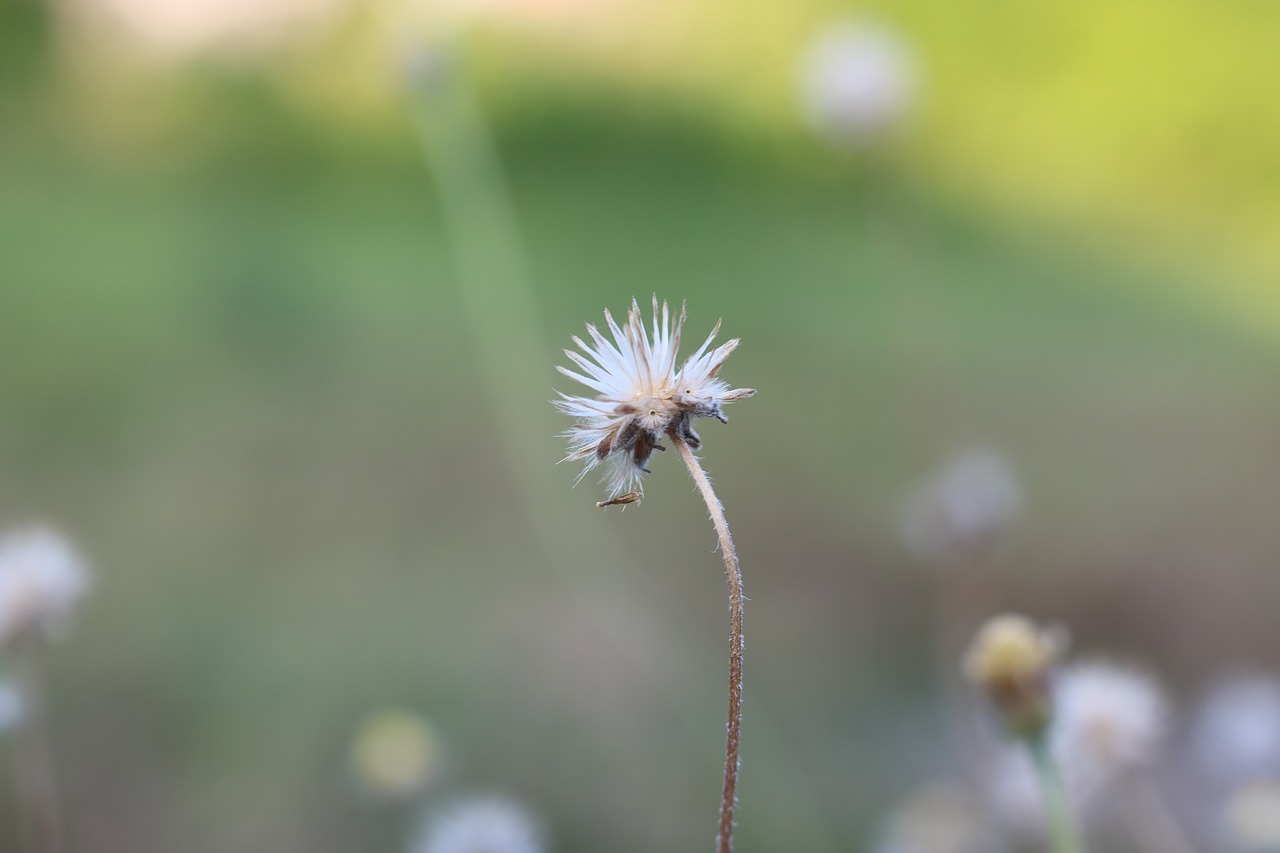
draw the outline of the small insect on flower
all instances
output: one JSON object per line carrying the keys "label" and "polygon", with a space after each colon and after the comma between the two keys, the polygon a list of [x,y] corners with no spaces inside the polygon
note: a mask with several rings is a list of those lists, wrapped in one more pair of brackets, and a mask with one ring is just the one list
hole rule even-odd
{"label": "small insect on flower", "polygon": [[570,451],[563,461],[584,461],[582,476],[601,463],[609,463],[607,480],[610,500],[601,502],[601,507],[634,502],[642,495],[641,479],[655,450],[666,450],[661,439],[672,434],[696,450],[702,444],[690,421],[697,417],[713,417],[727,424],[723,405],[755,395],[755,389],[733,389],[717,376],[724,362],[740,343],[738,338],[710,348],[721,326],[718,322],[700,348],[677,369],[677,355],[686,314],[684,305],[674,319],[666,302],[660,305],[654,296],[651,335],[635,299],[621,328],[607,309],[604,314],[612,342],[593,325],[587,323],[592,345],[574,335],[573,340],[583,352],[565,349],[565,354],[582,373],[558,366],[560,372],[599,393],[593,398],[563,394],[552,404],[577,422],[566,434]]}

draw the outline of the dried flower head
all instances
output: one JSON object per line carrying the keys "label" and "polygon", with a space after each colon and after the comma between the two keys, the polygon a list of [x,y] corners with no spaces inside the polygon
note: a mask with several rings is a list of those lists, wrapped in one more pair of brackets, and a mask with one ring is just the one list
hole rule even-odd
{"label": "dried flower head", "polygon": [[89,583],[87,570],[80,556],[62,535],[50,529],[33,528],[11,532],[0,540],[0,644],[8,643],[33,632],[50,632],[62,626],[74,607],[87,591]]}
{"label": "dried flower head", "polygon": [[1043,734],[1051,718],[1050,676],[1064,649],[1065,641],[1060,631],[1042,629],[1025,616],[1006,614],[991,619],[982,627],[964,657],[964,669],[968,678],[988,695],[1001,715],[1007,729],[1017,737],[1034,738]]}
{"label": "dried flower head", "polygon": [[738,338],[710,348],[720,328],[719,321],[701,347],[677,369],[677,355],[686,314],[684,306],[674,319],[665,301],[660,306],[655,295],[651,336],[635,299],[621,328],[606,309],[604,316],[613,340],[609,341],[593,324],[586,324],[593,344],[572,337],[582,353],[566,349],[565,354],[583,373],[558,366],[560,372],[597,392],[594,398],[561,394],[552,404],[577,422],[567,434],[569,452],[563,461],[584,461],[583,475],[602,462],[611,463],[607,478],[610,498],[622,504],[621,496],[634,494],[633,501],[642,493],[641,480],[653,451],[665,449],[661,440],[673,434],[696,449],[702,444],[691,423],[696,417],[713,417],[727,424],[723,405],[755,395],[755,389],[733,389],[717,376],[724,362],[739,344]]}
{"label": "dried flower head", "polygon": [[864,145],[875,140],[898,124],[910,109],[916,92],[916,62],[910,50],[894,31],[880,24],[845,20],[829,26],[818,33],[807,48],[801,67],[800,90],[809,121],[815,130],[836,144]]}
{"label": "dried flower head", "polygon": [[1104,662],[1088,662],[1073,665],[1065,669],[1056,681],[1054,695],[1054,720],[1050,736],[1052,748],[1064,767],[1064,774],[1081,797],[1092,795],[1123,773],[1145,766],[1155,758],[1166,728],[1168,708],[1164,695],[1153,678],[1141,672]]}
{"label": "dried flower head", "polygon": [[912,489],[903,503],[900,525],[904,543],[911,552],[921,559],[941,565],[956,565],[971,561],[991,547],[1017,514],[1022,502],[1021,492],[1011,465],[1004,456],[990,449],[972,448],[958,455],[933,476]]}
{"label": "dried flower head", "polygon": [[411,845],[411,853],[542,853],[541,833],[534,820],[520,807],[502,798],[486,798],[466,801],[436,816],[424,825],[423,830]]}

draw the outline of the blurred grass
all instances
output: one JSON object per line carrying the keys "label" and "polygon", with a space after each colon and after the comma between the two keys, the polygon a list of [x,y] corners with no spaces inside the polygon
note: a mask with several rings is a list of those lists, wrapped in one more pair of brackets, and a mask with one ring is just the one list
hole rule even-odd
{"label": "blurred grass", "polygon": [[[391,141],[331,133],[287,115],[260,129],[252,106],[221,128],[207,163],[107,168],[78,149],[19,133],[0,142],[0,518],[43,514],[73,530],[99,565],[100,589],[73,637],[56,652],[54,699],[73,840],[104,849],[397,850],[402,817],[363,804],[344,775],[345,740],[365,711],[392,701],[422,709],[444,732],[453,755],[450,785],[509,790],[547,817],[559,850],[601,850],[616,831],[627,850],[682,849],[712,833],[723,710],[723,588],[702,510],[673,460],[660,459],[642,509],[600,516],[589,480],[572,493],[572,524],[606,525],[627,554],[582,553],[579,574],[610,561],[639,569],[592,586],[603,612],[625,611],[635,652],[671,673],[662,686],[636,680],[557,585],[510,495],[493,423],[547,405],[560,345],[607,306],[619,312],[633,295],[688,299],[694,336],[723,314],[727,332],[745,339],[725,375],[762,393],[705,431],[708,462],[738,534],[750,602],[741,843],[744,850],[851,849],[895,795],[938,764],[928,682],[927,581],[896,549],[892,516],[901,486],[971,437],[1006,447],[1028,480],[1029,521],[997,568],[1001,604],[1070,619],[1090,642],[1139,649],[1185,684],[1242,653],[1275,657],[1270,561],[1280,541],[1272,519],[1280,478],[1276,347],[1167,295],[1202,283],[1127,267],[1030,228],[1008,232],[903,180],[874,195],[867,181],[798,169],[696,124],[625,105],[540,118],[514,111],[500,131],[527,231],[544,325],[560,334],[543,352],[502,354],[546,364],[546,382],[496,411],[481,397],[437,209],[405,127]],[[575,472],[554,466],[561,442],[544,436],[548,488],[567,492]],[[808,797],[828,826],[804,825],[785,804]],[[769,714],[776,740],[757,739],[751,714]]]}

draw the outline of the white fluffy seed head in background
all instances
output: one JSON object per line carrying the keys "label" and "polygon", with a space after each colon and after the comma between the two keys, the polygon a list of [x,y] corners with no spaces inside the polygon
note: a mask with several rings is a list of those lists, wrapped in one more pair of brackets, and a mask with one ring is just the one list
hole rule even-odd
{"label": "white fluffy seed head in background", "polygon": [[1242,785],[1228,799],[1222,815],[1222,827],[1227,848],[1234,853],[1274,853],[1280,849],[1280,783],[1273,780],[1261,780]]}
{"label": "white fluffy seed head in background", "polygon": [[808,121],[815,131],[834,144],[860,146],[873,142],[900,124],[910,110],[916,98],[918,71],[915,57],[904,41],[890,28],[873,22],[845,20],[826,26],[813,37],[803,55],[800,70],[800,94]]}
{"label": "white fluffy seed head in background", "polygon": [[431,817],[411,844],[409,853],[542,853],[541,832],[537,824],[522,808],[503,798],[489,797],[464,801]]}
{"label": "white fluffy seed head in background", "polygon": [[717,376],[726,358],[740,345],[737,338],[711,348],[720,326],[718,322],[700,348],[679,367],[677,357],[685,315],[684,307],[674,317],[665,301],[660,305],[654,296],[651,332],[635,299],[621,327],[607,310],[604,315],[612,341],[591,324],[586,324],[592,342],[572,337],[581,352],[565,349],[565,355],[581,372],[558,366],[558,371],[596,392],[594,397],[562,395],[552,404],[575,420],[574,427],[563,435],[569,441],[569,452],[563,461],[583,461],[583,475],[602,462],[610,465],[606,476],[610,497],[641,490],[641,479],[654,450],[663,450],[662,440],[673,433],[696,450],[702,443],[690,424],[695,417],[713,417],[727,424],[723,405],[755,395],[754,389],[733,389]]}
{"label": "white fluffy seed head in background", "polygon": [[981,804],[963,787],[946,783],[933,783],[914,792],[893,812],[875,849],[877,853],[997,853],[1006,849],[1000,837],[984,818]]}
{"label": "white fluffy seed head in background", "polygon": [[1266,674],[1241,674],[1226,678],[1215,685],[1201,702],[1192,727],[1190,742],[1193,756],[1201,771],[1227,782],[1262,776],[1280,777],[1280,680]]}
{"label": "white fluffy seed head in background", "polygon": [[1012,466],[1005,456],[988,448],[972,448],[957,455],[931,477],[912,488],[903,502],[899,519],[902,538],[907,549],[918,558],[939,565],[957,565],[973,559],[995,543],[1015,519],[1022,505],[1022,494]]}
{"label": "white fluffy seed head in background", "polygon": [[1148,766],[1158,758],[1170,714],[1164,694],[1151,676],[1133,669],[1099,661],[1075,664],[1062,671],[1054,689],[1054,720],[1050,733],[1052,750],[1061,762],[1069,785],[1083,797],[1094,795],[1122,774]]}
{"label": "white fluffy seed head in background", "polygon": [[62,628],[77,604],[89,589],[89,577],[85,563],[67,539],[56,531],[46,528],[30,528],[13,531],[0,539],[0,644],[11,642],[30,632],[48,633]]}

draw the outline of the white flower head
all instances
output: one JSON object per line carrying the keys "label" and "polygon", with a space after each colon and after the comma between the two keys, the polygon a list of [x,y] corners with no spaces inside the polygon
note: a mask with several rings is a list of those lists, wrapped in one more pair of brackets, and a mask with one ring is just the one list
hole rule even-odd
{"label": "white flower head", "polygon": [[612,502],[629,502],[639,497],[642,477],[654,450],[664,450],[663,437],[674,436],[696,450],[702,444],[690,421],[697,417],[713,417],[727,424],[723,405],[755,395],[755,389],[733,389],[717,376],[725,360],[740,344],[737,338],[711,348],[720,326],[718,322],[700,348],[677,368],[678,349],[686,314],[684,306],[674,318],[666,301],[660,305],[654,296],[651,334],[635,299],[621,328],[606,308],[604,314],[612,342],[592,324],[587,324],[591,345],[574,335],[573,339],[582,352],[566,349],[565,354],[582,372],[557,367],[560,372],[597,392],[594,398],[561,394],[553,405],[576,420],[575,427],[563,435],[569,440],[569,452],[563,461],[584,461],[583,475],[601,463],[611,464],[606,478]]}
{"label": "white flower head", "polygon": [[1280,776],[1280,681],[1273,677],[1261,674],[1231,676],[1214,686],[1199,708],[1191,734],[1191,747],[1198,763],[1217,778],[1229,781],[1264,775]]}
{"label": "white flower head", "polygon": [[1006,848],[995,831],[981,816],[980,804],[962,787],[945,783],[933,783],[918,790],[908,797],[892,815],[876,848],[877,853],[995,853]]}
{"label": "white flower head", "polygon": [[1155,759],[1164,736],[1169,714],[1166,699],[1156,682],[1146,674],[1104,662],[1074,664],[1061,673],[1054,694],[1055,717],[1050,735],[1051,747],[1061,763],[1069,785],[1083,796],[1090,796],[1124,773],[1147,766]]}
{"label": "white flower head", "polygon": [[0,644],[10,642],[22,635],[35,631],[50,633],[62,627],[75,606],[89,589],[88,570],[79,554],[61,534],[50,529],[32,528],[12,532],[0,539]]}
{"label": "white flower head", "polygon": [[1238,853],[1274,853],[1280,849],[1280,783],[1273,780],[1260,780],[1244,785],[1235,791],[1226,804],[1222,818],[1229,849]]}
{"label": "white flower head", "polygon": [[921,559],[943,565],[955,564],[971,558],[992,544],[1014,519],[1022,505],[1022,494],[1011,464],[1002,454],[986,448],[973,448],[959,454],[933,476],[912,489],[904,501],[900,517],[900,527],[904,543],[911,552]]}
{"label": "white flower head", "polygon": [[513,803],[501,798],[486,798],[466,801],[435,816],[424,825],[422,830],[410,847],[411,853],[540,853],[543,849],[539,827],[525,811]]}
{"label": "white flower head", "polygon": [[898,124],[910,109],[916,93],[917,73],[915,58],[904,42],[889,28],[875,23],[845,20],[828,26],[813,37],[803,56],[800,74],[800,90],[809,121],[815,131],[837,144],[862,145],[874,140]]}

